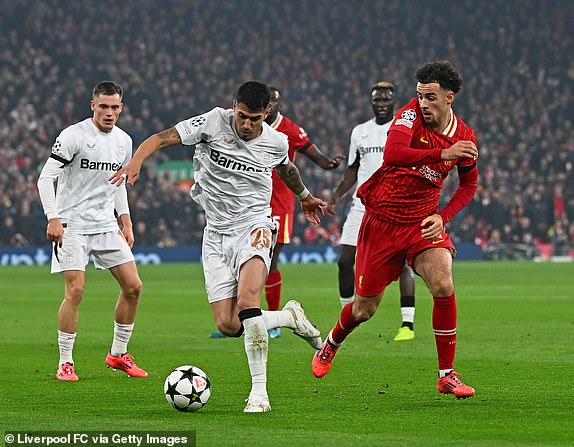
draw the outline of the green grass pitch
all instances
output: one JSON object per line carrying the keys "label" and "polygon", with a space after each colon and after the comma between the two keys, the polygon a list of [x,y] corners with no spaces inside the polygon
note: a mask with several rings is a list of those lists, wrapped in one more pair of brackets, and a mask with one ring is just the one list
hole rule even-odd
{"label": "green grass pitch", "polygon": [[[242,410],[251,385],[242,340],[207,338],[214,326],[205,293],[199,264],[168,264],[139,268],[145,287],[129,351],[150,374],[149,379],[134,379],[105,367],[104,359],[111,343],[117,286],[109,273],[89,269],[74,353],[79,383],[59,383],[54,377],[57,364],[56,316],[63,290],[63,278],[49,276],[48,267],[0,267],[0,423],[3,430],[48,430],[197,431],[197,446],[510,446],[565,446],[574,444],[574,264],[496,263],[459,262],[454,265],[459,319],[456,368],[463,374],[462,380],[476,388],[477,396],[462,401],[436,392],[436,354],[431,326],[432,296],[417,277],[415,341],[398,343],[392,340],[401,320],[397,284],[389,286],[376,317],[356,330],[340,349],[330,373],[323,379],[314,379],[309,368],[313,352],[306,343],[286,330],[281,339],[269,340],[268,387],[273,411],[266,414],[242,414]],[[340,315],[336,265],[283,265],[283,301],[294,298],[302,301],[309,316],[325,335]],[[186,364],[199,365],[210,377],[214,392],[208,405],[197,413],[180,413],[169,407],[163,395],[163,380],[174,367]]]}

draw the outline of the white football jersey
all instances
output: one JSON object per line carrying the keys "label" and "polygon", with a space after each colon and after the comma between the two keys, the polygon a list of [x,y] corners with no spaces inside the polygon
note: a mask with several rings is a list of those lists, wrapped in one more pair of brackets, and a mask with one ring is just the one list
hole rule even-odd
{"label": "white football jersey", "polygon": [[348,166],[351,166],[359,157],[359,167],[357,175],[357,183],[355,191],[353,195],[353,202],[352,206],[364,211],[364,207],[360,200],[356,195],[357,189],[383,164],[383,155],[387,137],[387,133],[393,120],[379,126],[373,118],[354,127],[351,134],[348,161]]}
{"label": "white football jersey", "polygon": [[132,154],[132,139],[126,132],[116,126],[108,133],[101,132],[93,122],[91,117],[62,130],[52,147],[50,158],[61,163],[61,171],[57,177],[56,209],[62,223],[66,225],[66,231],[83,234],[93,234],[113,231],[119,227],[113,210],[118,187],[110,183],[108,179],[111,175],[129,162]]}
{"label": "white football jersey", "polygon": [[288,164],[288,137],[272,128],[263,121],[261,136],[249,141],[242,140],[236,133],[233,122],[234,111],[217,107],[208,112],[179,122],[175,127],[185,145],[196,145],[194,160],[194,184],[191,190],[191,196],[205,211],[207,227],[223,233],[231,232],[235,229],[243,227],[257,220],[264,219],[271,215],[270,201],[272,190],[271,172],[277,165]]}

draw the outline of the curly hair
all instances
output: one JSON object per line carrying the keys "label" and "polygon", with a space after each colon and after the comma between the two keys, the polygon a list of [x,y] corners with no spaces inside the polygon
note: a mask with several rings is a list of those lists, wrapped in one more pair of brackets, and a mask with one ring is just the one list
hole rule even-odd
{"label": "curly hair", "polygon": [[431,83],[437,83],[444,89],[450,90],[456,94],[461,88],[462,80],[456,68],[448,60],[436,60],[425,64],[418,68],[415,74],[415,79],[419,82],[424,84]]}

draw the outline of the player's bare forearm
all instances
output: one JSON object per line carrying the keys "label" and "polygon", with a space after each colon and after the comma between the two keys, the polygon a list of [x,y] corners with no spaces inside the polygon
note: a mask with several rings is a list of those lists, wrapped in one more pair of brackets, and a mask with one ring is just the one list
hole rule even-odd
{"label": "player's bare forearm", "polygon": [[143,161],[157,151],[166,148],[179,144],[181,144],[181,139],[176,129],[173,127],[155,134],[144,140],[138,148],[133,156],[132,160],[136,160],[141,165]]}
{"label": "player's bare forearm", "polygon": [[349,167],[345,173],[343,179],[335,191],[334,195],[340,198],[348,191],[353,187],[357,180],[358,174],[358,167],[353,166]]}
{"label": "player's bare forearm", "polygon": [[134,239],[133,226],[130,215],[131,214],[125,213],[119,216],[119,219],[122,225],[121,231],[129,247],[132,248],[134,244]]}
{"label": "player's bare forearm", "polygon": [[119,186],[125,180],[128,185],[133,185],[139,177],[139,172],[144,161],[158,150],[173,146],[181,143],[181,139],[176,129],[173,127],[150,136],[142,142],[127,165],[113,174],[108,180],[113,184]]}
{"label": "player's bare forearm", "polygon": [[334,169],[338,167],[345,158],[345,156],[340,154],[331,159],[322,153],[316,145],[312,144],[310,148],[306,151],[304,153],[307,157],[311,159],[312,161],[323,169],[328,170]]}
{"label": "player's bare forearm", "polygon": [[336,189],[332,197],[328,202],[328,212],[332,214],[336,214],[336,207],[340,200],[353,186],[357,180],[358,164],[349,167],[346,171],[343,179]]}
{"label": "player's bare forearm", "polygon": [[277,174],[278,174],[282,181],[286,184],[289,189],[297,195],[302,192],[306,188],[302,181],[300,174],[297,168],[293,163],[289,161],[288,165],[281,165],[276,167]]}

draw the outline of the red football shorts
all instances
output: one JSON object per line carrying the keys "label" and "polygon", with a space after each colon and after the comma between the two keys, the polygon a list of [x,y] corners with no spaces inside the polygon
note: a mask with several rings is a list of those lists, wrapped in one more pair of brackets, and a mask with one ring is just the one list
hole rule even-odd
{"label": "red football shorts", "polygon": [[399,278],[404,266],[405,258],[413,269],[414,260],[419,253],[429,248],[447,248],[455,255],[456,251],[447,233],[443,231],[442,236],[431,241],[424,239],[421,235],[421,227],[419,223],[408,225],[398,225],[384,222],[377,218],[367,211],[363,219],[359,232],[356,255],[355,278],[355,287],[357,295],[365,297],[380,295],[388,285]]}
{"label": "red football shorts", "polygon": [[277,239],[276,243],[283,244],[289,244],[291,240],[293,230],[294,212],[281,212],[278,216],[273,209],[273,219],[276,225],[277,231]]}

